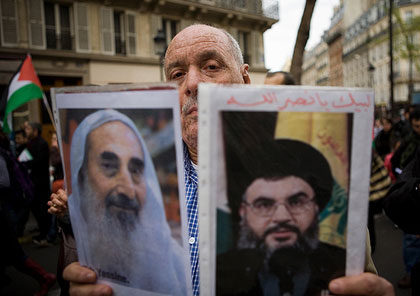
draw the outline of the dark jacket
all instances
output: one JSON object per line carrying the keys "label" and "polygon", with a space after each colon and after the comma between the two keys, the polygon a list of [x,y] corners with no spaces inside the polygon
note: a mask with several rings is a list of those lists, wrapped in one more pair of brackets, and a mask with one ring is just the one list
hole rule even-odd
{"label": "dark jacket", "polygon": [[404,232],[412,234],[420,234],[420,153],[420,148],[417,148],[414,159],[408,164],[395,184],[390,189],[384,201],[383,206],[386,213],[392,221],[400,227]]}
{"label": "dark jacket", "polygon": [[46,192],[47,197],[49,200],[49,190],[50,186],[49,171],[49,147],[46,141],[41,137],[37,137],[28,142],[28,149],[34,159],[28,162],[28,167],[30,171],[30,176],[35,187],[35,192]]}
{"label": "dark jacket", "polygon": [[[383,206],[386,213],[393,222],[406,233],[420,235],[420,163],[420,147],[417,147],[414,157],[404,169],[398,180],[390,189],[384,201]],[[411,275],[412,295],[420,295],[420,262],[418,262],[411,268]]]}
{"label": "dark jacket", "polygon": [[293,277],[296,270],[301,269],[300,262],[308,262],[309,279],[305,287],[302,287],[305,292],[301,295],[309,296],[320,295],[321,290],[327,289],[329,282],[336,277],[343,276],[345,272],[345,267],[346,253],[343,249],[323,243],[320,243],[317,249],[307,253],[300,252],[290,249],[277,251],[271,256],[267,268],[264,263],[265,254],[261,251],[254,249],[233,250],[217,256],[216,295],[228,295],[255,296],[264,295],[262,290],[261,279],[262,273],[267,272],[277,277],[282,284],[278,287],[283,293],[288,290],[293,291]]}
{"label": "dark jacket", "polygon": [[401,172],[415,156],[416,149],[420,146],[420,136],[412,131],[407,138],[406,137],[400,146],[395,152],[391,160],[393,173],[397,178],[401,173]]}

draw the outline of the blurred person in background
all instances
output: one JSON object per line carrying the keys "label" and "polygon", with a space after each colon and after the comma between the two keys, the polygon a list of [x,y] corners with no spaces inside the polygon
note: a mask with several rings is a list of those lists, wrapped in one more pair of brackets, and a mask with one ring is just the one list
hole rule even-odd
{"label": "blurred person in background", "polygon": [[15,142],[16,156],[18,157],[27,146],[27,138],[24,130],[22,129],[21,129],[14,132],[15,138]]}
{"label": "blurred person in background", "polygon": [[32,156],[32,160],[27,161],[26,163],[30,172],[30,176],[34,185],[34,198],[31,205],[31,210],[37,222],[40,234],[33,237],[33,242],[38,245],[45,246],[49,245],[47,235],[50,229],[51,223],[51,217],[48,213],[47,203],[51,193],[50,187],[49,166],[49,148],[47,143],[41,136],[42,132],[42,128],[41,124],[33,122],[25,122],[25,132],[28,138],[27,148]]}
{"label": "blurred person in background", "polygon": [[4,133],[0,131],[0,235],[2,238],[2,242],[0,245],[0,289],[12,281],[4,272],[6,267],[11,265],[19,271],[32,277],[39,283],[40,289],[35,295],[40,296],[47,295],[48,291],[56,281],[55,275],[49,273],[40,265],[26,255],[19,243],[16,234],[16,225],[14,219],[11,215],[10,205],[18,200],[23,198],[24,191],[18,179],[19,169],[10,150],[10,143],[8,138]]}
{"label": "blurred person in background", "polygon": [[404,231],[404,259],[407,274],[398,282],[399,287],[404,288],[412,287],[412,295],[416,296],[420,295],[420,217],[420,151],[418,147],[414,158],[404,169],[401,175],[395,184],[390,189],[383,203],[384,209],[389,218],[400,228]]}
{"label": "blurred person in background", "polygon": [[391,140],[394,134],[392,120],[389,118],[383,118],[382,121],[383,128],[374,139],[375,149],[378,154],[382,159],[383,160],[387,154],[391,152]]}
{"label": "blurred person in background", "polygon": [[[391,160],[393,172],[397,178],[397,181],[390,193],[391,193],[397,190],[399,192],[391,194],[394,196],[403,196],[404,185],[412,176],[417,177],[418,163],[420,162],[415,162],[415,158],[418,157],[416,153],[420,147],[420,107],[416,107],[410,114],[409,118],[411,126],[411,131],[408,136],[404,139],[399,147],[394,154]],[[400,280],[397,285],[401,288],[410,288],[413,282],[411,278],[412,268],[420,262],[420,238],[416,235],[412,235],[413,231],[405,232],[404,227],[400,228],[404,231],[403,242],[403,256],[406,273]],[[412,219],[412,212],[404,212],[404,216],[406,214],[408,219]],[[393,216],[388,206],[388,215]],[[412,161],[413,163],[410,168],[409,165]],[[415,204],[411,205],[415,208]]]}

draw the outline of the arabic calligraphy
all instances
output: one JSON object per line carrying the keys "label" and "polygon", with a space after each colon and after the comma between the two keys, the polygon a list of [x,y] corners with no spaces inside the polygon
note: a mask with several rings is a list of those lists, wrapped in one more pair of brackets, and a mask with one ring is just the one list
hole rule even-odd
{"label": "arabic calligraphy", "polygon": [[345,154],[343,149],[338,141],[337,141],[330,135],[328,133],[324,128],[323,130],[319,131],[316,136],[320,139],[322,145],[330,147],[334,153],[340,160],[343,164],[347,164],[347,158]]}
{"label": "arabic calligraphy", "polygon": [[337,99],[330,100],[322,99],[319,93],[315,93],[314,95],[308,94],[305,96],[299,96],[294,98],[290,97],[280,98],[277,93],[273,92],[263,94],[259,99],[243,102],[232,96],[225,102],[229,105],[236,105],[242,107],[254,107],[264,105],[272,105],[276,107],[278,111],[289,110],[299,106],[306,106],[317,105],[324,108],[326,112],[332,109],[352,109],[356,112],[368,111],[368,109],[371,105],[371,99],[369,95],[366,95],[366,98],[355,98],[353,94],[349,92],[346,96],[341,96]]}

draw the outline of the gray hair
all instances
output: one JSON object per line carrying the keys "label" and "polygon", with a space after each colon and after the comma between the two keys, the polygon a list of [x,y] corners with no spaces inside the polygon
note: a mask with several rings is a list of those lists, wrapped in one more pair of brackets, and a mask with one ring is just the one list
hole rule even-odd
{"label": "gray hair", "polygon": [[232,54],[235,60],[238,64],[240,66],[244,65],[244,61],[241,49],[238,42],[237,41],[230,33],[223,29],[220,29],[228,38],[230,42],[229,46]]}

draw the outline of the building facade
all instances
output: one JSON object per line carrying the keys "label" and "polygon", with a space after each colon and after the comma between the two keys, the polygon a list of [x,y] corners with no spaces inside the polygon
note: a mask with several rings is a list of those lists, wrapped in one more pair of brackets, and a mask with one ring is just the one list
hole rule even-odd
{"label": "building facade", "polygon": [[[388,11],[389,0],[341,0],[339,6],[335,8],[330,27],[324,34],[322,40],[316,47],[305,53],[305,59],[303,69],[302,83],[313,85],[322,85],[316,81],[321,81],[325,74],[314,70],[310,66],[318,61],[312,60],[322,43],[328,44],[329,60],[329,85],[334,86],[363,87],[372,87],[375,92],[375,105],[390,107],[390,89],[389,24]],[[415,61],[411,61],[398,50],[404,42],[403,34],[398,34],[398,27],[394,16],[393,22],[396,33],[394,34],[393,61],[394,95],[394,101],[397,105],[409,103],[409,82],[411,78],[413,82],[413,91],[420,91],[420,75]],[[420,16],[420,0],[394,0],[394,9],[398,10],[404,22],[408,22],[414,17]],[[412,40],[416,46],[420,46],[420,27],[411,36]]]}
{"label": "building facade", "polygon": [[302,71],[302,76],[301,80],[303,85],[324,86],[329,85],[330,81],[330,61],[329,57],[328,46],[325,41],[321,40],[320,42],[309,51],[305,51],[303,60]]}
{"label": "building facade", "polygon": [[[154,40],[160,29],[164,34],[167,43],[182,29],[194,23],[206,23],[225,29],[237,39],[243,52],[245,61],[250,64],[250,74],[253,81],[262,82],[265,76],[263,33],[273,24],[278,21],[278,0],[254,0],[248,1],[224,0],[122,0],[118,1],[108,0],[101,1],[97,0],[76,1],[62,0],[0,0],[0,86],[3,91],[27,52],[32,55],[34,66],[47,93],[51,87],[75,85],[100,85],[114,83],[138,83],[159,81],[161,76],[160,58],[155,52]],[[15,112],[17,123],[27,119],[46,123],[40,102],[34,101]]]}

